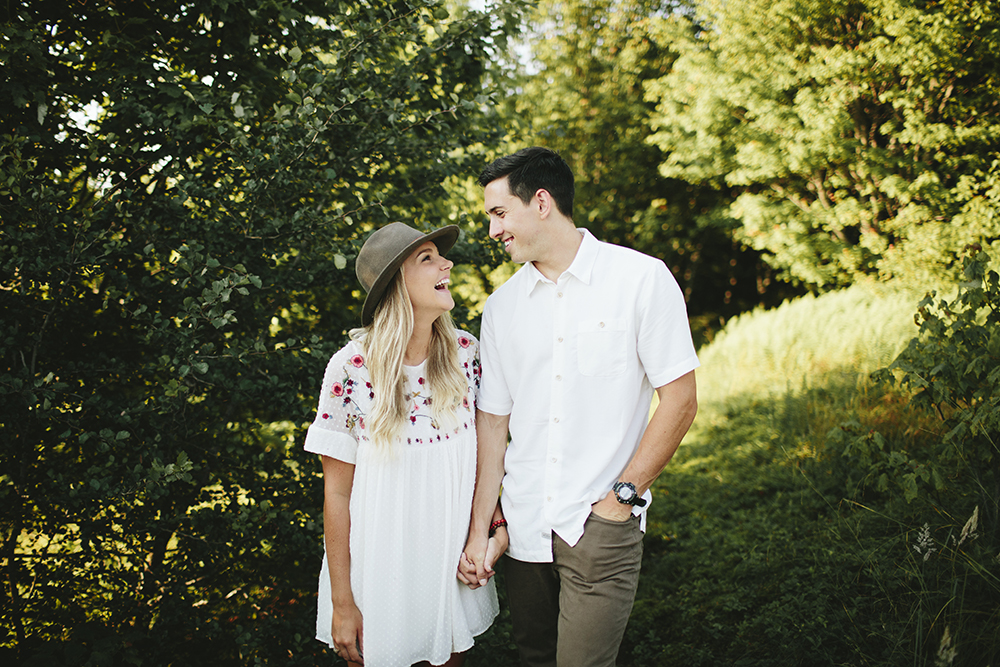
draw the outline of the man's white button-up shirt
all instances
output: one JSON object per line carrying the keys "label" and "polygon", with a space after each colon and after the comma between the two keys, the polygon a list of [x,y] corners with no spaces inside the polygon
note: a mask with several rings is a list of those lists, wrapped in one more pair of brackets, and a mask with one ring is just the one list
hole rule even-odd
{"label": "man's white button-up shirt", "polygon": [[667,267],[660,260],[626,248],[601,242],[582,229],[583,239],[572,264],[554,284],[528,262],[486,301],[481,334],[482,384],[477,407],[487,413],[509,416],[511,441],[506,452],[502,504],[510,538],[509,556],[527,562],[552,562],[552,532],[573,546],[580,539],[592,505],[610,491],[636,450],[646,427],[653,390],[685,375],[699,365],[693,345],[682,292]]}

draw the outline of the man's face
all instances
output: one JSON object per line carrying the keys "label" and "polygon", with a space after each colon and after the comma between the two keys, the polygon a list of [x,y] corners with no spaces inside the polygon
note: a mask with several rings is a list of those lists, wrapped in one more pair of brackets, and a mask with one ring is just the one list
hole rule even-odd
{"label": "man's face", "polygon": [[507,176],[489,183],[484,190],[484,202],[486,211],[489,217],[489,233],[490,237],[501,242],[513,261],[522,263],[538,259],[540,232],[537,201],[534,197],[527,205],[510,192]]}

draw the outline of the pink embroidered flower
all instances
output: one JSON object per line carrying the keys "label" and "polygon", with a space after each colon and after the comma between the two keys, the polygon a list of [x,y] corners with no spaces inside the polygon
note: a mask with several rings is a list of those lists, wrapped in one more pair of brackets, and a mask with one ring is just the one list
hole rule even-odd
{"label": "pink embroidered flower", "polygon": [[357,354],[350,358],[350,362],[357,368],[361,368],[364,364],[364,358],[359,354]]}
{"label": "pink embroidered flower", "polygon": [[329,414],[327,413],[323,413],[321,417],[325,420],[330,418]]}
{"label": "pink embroidered flower", "polygon": [[462,404],[463,408],[468,409],[469,409],[469,402],[467,397],[463,397]]}
{"label": "pink embroidered flower", "polygon": [[467,348],[470,346],[471,342],[469,338],[462,336],[458,337],[458,342],[462,348]]}
{"label": "pink embroidered flower", "polygon": [[416,423],[416,416],[412,416],[411,414],[410,419],[411,423]]}
{"label": "pink embroidered flower", "polygon": [[342,396],[344,392],[344,388],[342,384],[338,382],[335,382],[332,387],[332,391],[331,392],[333,396]]}
{"label": "pink embroidered flower", "polygon": [[418,380],[418,384],[422,385],[426,382],[425,381],[423,377],[419,377]]}

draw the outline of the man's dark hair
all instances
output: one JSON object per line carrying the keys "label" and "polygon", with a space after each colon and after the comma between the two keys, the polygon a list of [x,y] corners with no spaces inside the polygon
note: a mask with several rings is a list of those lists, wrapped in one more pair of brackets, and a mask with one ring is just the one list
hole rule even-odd
{"label": "man's dark hair", "polygon": [[484,187],[497,179],[507,177],[510,192],[527,205],[539,189],[544,189],[550,193],[559,212],[571,219],[575,191],[573,174],[566,162],[555,152],[549,149],[536,146],[522,149],[510,155],[497,159],[484,169],[479,178],[479,184]]}

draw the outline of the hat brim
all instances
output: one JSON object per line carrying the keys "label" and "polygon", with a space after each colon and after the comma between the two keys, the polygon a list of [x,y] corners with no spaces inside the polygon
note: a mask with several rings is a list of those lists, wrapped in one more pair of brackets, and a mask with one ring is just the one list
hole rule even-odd
{"label": "hat brim", "polygon": [[460,230],[457,225],[448,225],[417,238],[402,249],[397,254],[384,268],[373,283],[363,305],[362,312],[362,326],[369,326],[373,321],[375,312],[383,297],[386,289],[396,272],[413,251],[421,245],[431,240],[437,245],[439,254],[444,255],[451,250],[458,238]]}

